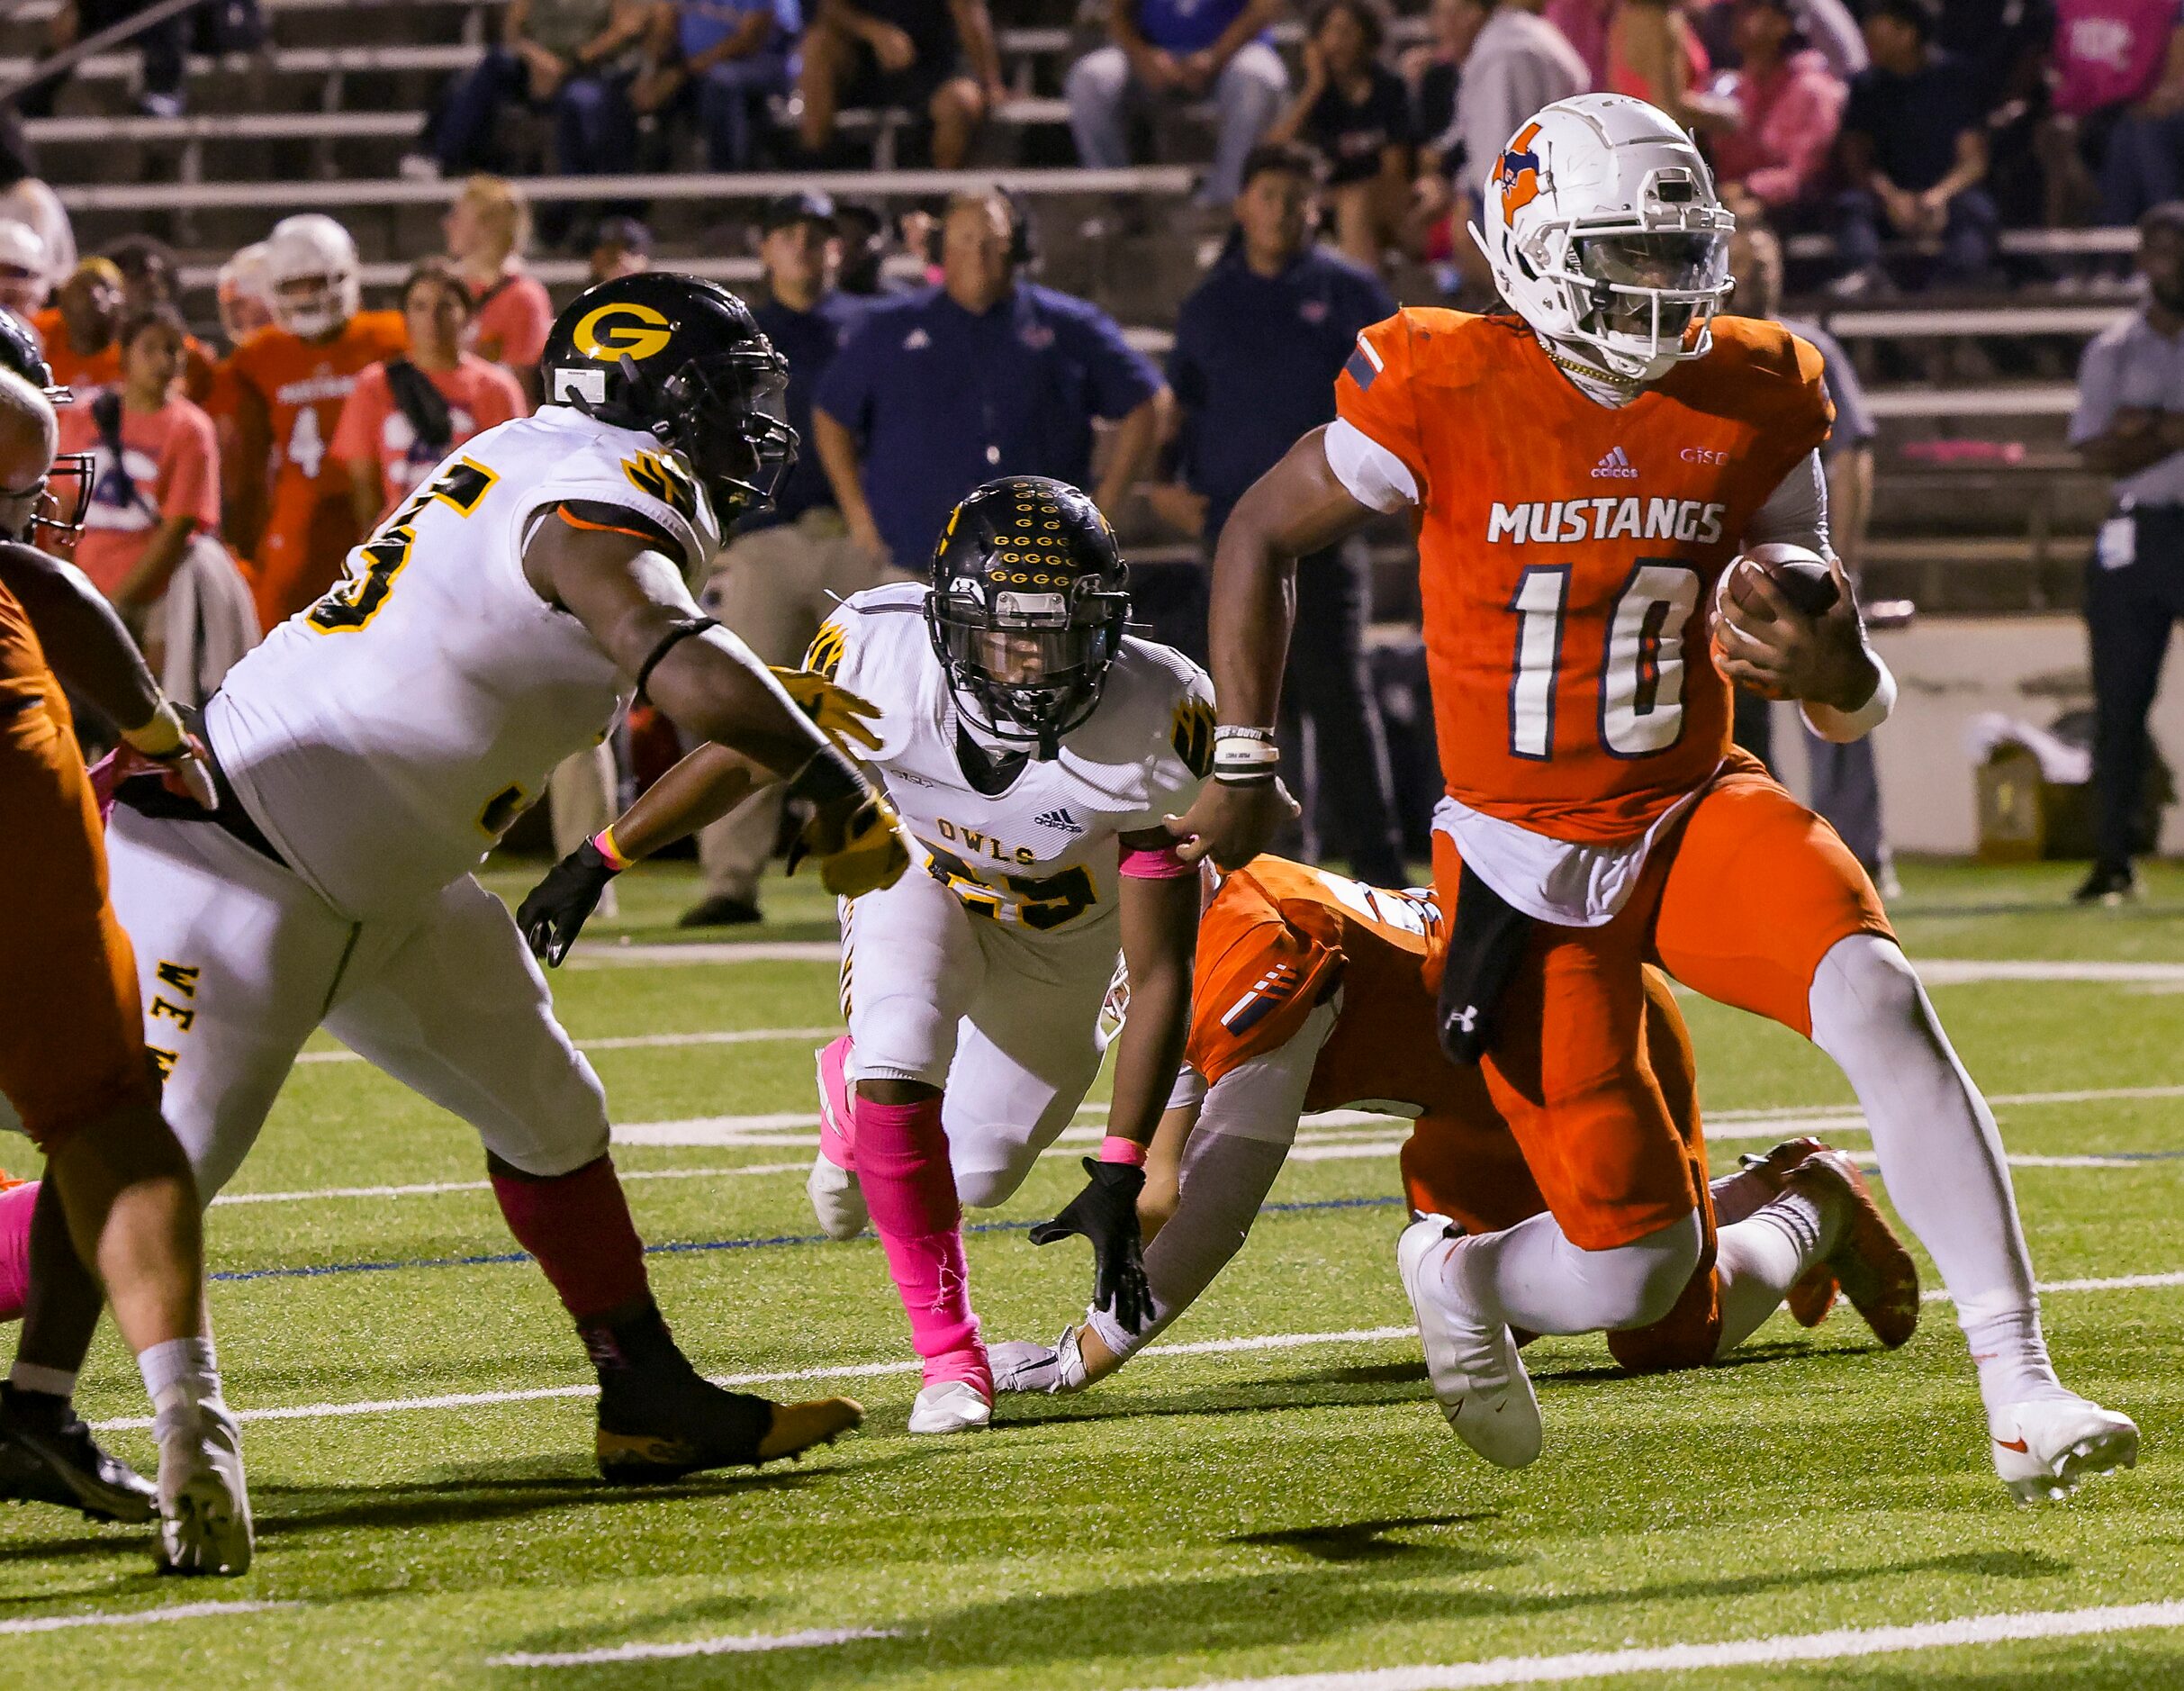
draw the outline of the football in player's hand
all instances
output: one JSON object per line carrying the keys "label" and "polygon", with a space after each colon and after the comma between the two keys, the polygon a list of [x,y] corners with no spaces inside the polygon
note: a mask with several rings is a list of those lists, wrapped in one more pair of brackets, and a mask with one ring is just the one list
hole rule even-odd
{"label": "football in player's hand", "polygon": [[1763,623],[1774,620],[1772,611],[1753,586],[1763,575],[1792,607],[1807,617],[1818,618],[1834,606],[1839,595],[1837,582],[1828,563],[1811,549],[1788,543],[1771,543],[1752,548],[1732,565],[1724,587],[1728,596],[1749,622]]}

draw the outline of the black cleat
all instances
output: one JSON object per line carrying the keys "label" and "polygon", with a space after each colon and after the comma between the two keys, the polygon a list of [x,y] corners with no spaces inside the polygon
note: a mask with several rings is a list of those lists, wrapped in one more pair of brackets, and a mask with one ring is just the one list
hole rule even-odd
{"label": "black cleat", "polygon": [[123,1462],[103,1451],[67,1400],[0,1383],[0,1499],[43,1503],[78,1510],[89,1520],[132,1524],[147,1524],[158,1517],[157,1488]]}
{"label": "black cleat", "polygon": [[830,1442],[862,1423],[862,1406],[849,1398],[829,1398],[786,1406],[719,1388],[702,1377],[675,1345],[659,1312],[654,1307],[613,1325],[586,1328],[583,1335],[601,1383],[595,1450],[600,1474],[612,1484],[666,1484],[703,1469],[758,1465]]}
{"label": "black cleat", "polygon": [[698,928],[755,924],[763,920],[763,913],[754,902],[723,895],[709,896],[684,912],[678,919],[677,926],[682,928]]}
{"label": "black cleat", "polygon": [[2140,889],[2132,865],[2128,862],[2119,864],[2097,864],[2071,896],[2074,902],[2080,905],[2097,904],[2113,909],[2139,897]]}

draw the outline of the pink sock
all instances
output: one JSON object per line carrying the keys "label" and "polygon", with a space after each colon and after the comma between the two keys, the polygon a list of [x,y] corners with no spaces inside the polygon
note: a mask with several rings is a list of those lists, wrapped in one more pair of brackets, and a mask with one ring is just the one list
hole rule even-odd
{"label": "pink sock", "polygon": [[33,1180],[0,1190],[0,1321],[14,1320],[22,1315],[29,1284],[32,1218],[41,1183]]}
{"label": "pink sock", "polygon": [[643,1251],[609,1155],[603,1155],[573,1171],[557,1177],[527,1177],[488,1166],[493,1191],[511,1234],[537,1261],[579,1326],[600,1316],[636,1304],[650,1296]]}
{"label": "pink sock", "polygon": [[967,1379],[991,1396],[991,1376],[970,1299],[958,1202],[937,1097],[912,1105],[880,1105],[860,1096],[853,1101],[859,1181],[911,1325],[914,1347],[925,1362],[925,1383]]}
{"label": "pink sock", "polygon": [[847,1071],[853,1046],[851,1036],[844,1033],[817,1053],[817,1065],[821,1116],[820,1148],[822,1155],[840,1169],[853,1171],[856,1166],[853,1144],[854,1120],[852,1090]]}

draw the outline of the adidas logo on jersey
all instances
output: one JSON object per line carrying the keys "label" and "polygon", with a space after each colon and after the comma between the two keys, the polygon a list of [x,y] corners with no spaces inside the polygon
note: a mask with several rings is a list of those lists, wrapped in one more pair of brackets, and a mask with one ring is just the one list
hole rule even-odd
{"label": "adidas logo on jersey", "polygon": [[1595,466],[1590,474],[1595,478],[1638,479],[1638,472],[1629,459],[1622,447],[1618,444]]}
{"label": "adidas logo on jersey", "polygon": [[1581,541],[1624,539],[1670,540],[1711,546],[1722,538],[1726,503],[1659,498],[1602,496],[1506,505],[1496,502],[1490,511],[1487,542],[1525,545],[1568,544]]}
{"label": "adidas logo on jersey", "polygon": [[1067,808],[1058,808],[1035,816],[1034,820],[1037,825],[1072,835],[1082,835],[1086,828]]}

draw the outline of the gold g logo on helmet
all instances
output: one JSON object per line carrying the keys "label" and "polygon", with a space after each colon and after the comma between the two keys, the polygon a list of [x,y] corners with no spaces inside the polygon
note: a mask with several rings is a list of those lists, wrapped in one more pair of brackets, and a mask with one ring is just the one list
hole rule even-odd
{"label": "gold g logo on helmet", "polygon": [[572,338],[575,349],[589,358],[612,364],[625,355],[639,362],[657,355],[668,346],[672,333],[667,316],[649,305],[627,301],[601,305],[583,317],[575,326]]}

